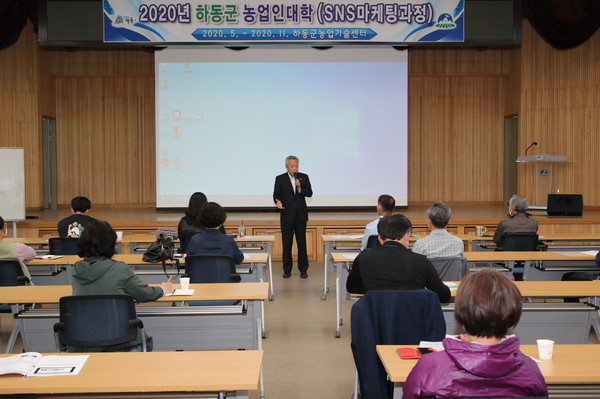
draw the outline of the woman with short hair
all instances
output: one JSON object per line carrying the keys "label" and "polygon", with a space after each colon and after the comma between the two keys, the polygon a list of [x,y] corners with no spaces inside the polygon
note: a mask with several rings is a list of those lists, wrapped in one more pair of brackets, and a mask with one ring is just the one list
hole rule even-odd
{"label": "woman with short hair", "polygon": [[[105,221],[95,220],[87,225],[78,241],[78,255],[84,259],[74,264],[72,275],[72,281],[73,295],[127,294],[133,296],[136,301],[143,302],[153,301],[174,290],[171,282],[164,282],[159,286],[149,286],[143,282],[125,262],[113,260],[117,236],[110,224]],[[102,351],[137,351],[141,346],[141,337],[139,333],[135,340],[121,345],[102,348],[68,348],[68,352],[75,351],[97,352]]]}
{"label": "woman with short hair", "polygon": [[539,396],[546,397],[548,393],[544,379],[536,363],[520,351],[520,340],[514,335],[507,336],[507,331],[517,325],[522,312],[522,297],[516,285],[503,274],[491,269],[485,269],[468,275],[461,281],[456,295],[454,317],[458,324],[465,330],[466,334],[450,337],[443,340],[444,350],[425,355],[415,366],[409,375],[403,387],[403,399],[424,398],[434,398],[438,399],[468,397],[518,397]]}

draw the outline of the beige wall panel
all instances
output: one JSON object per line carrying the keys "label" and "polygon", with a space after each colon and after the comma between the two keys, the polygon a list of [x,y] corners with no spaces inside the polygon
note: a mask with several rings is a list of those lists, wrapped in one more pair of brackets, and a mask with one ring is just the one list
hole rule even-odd
{"label": "beige wall panel", "polygon": [[41,207],[43,203],[42,182],[41,127],[38,102],[39,89],[38,84],[38,55],[36,43],[37,38],[32,31],[32,27],[28,24],[23,30],[17,43],[0,51],[0,116],[0,147],[24,147],[25,169],[25,201],[26,207]]}
{"label": "beige wall panel", "polygon": [[491,48],[483,49],[443,48],[422,48],[409,50],[409,74],[414,75],[506,75],[510,72],[511,64],[510,62],[512,50],[504,49],[495,49]]}
{"label": "beige wall panel", "polygon": [[438,200],[457,202],[497,202],[502,200],[503,132],[503,109],[506,77],[488,76],[410,76],[409,83],[409,202],[428,202]]}
{"label": "beige wall panel", "polygon": [[[528,23],[523,23],[523,38],[521,76],[521,103],[519,148],[525,148],[530,142],[537,141],[539,144],[534,153],[565,155],[572,163],[559,165],[555,177],[555,190],[559,189],[561,193],[583,193],[585,206],[600,206],[600,185],[596,184],[600,167],[600,142],[598,135],[600,128],[600,34],[596,33],[592,38],[574,49],[564,50],[554,49],[541,39]],[[533,194],[534,172],[530,166],[519,167],[519,190],[529,195]]]}
{"label": "beige wall panel", "polygon": [[51,75],[57,76],[154,76],[154,53],[152,50],[138,49],[79,49],[72,50],[52,49],[47,51],[50,61],[49,65],[51,70]]}
{"label": "beige wall panel", "polygon": [[72,196],[87,195],[95,204],[150,204],[155,202],[154,189],[155,174],[154,165],[154,94],[153,77],[122,77],[118,78],[56,78],[57,108],[57,143],[59,204],[68,204]]}

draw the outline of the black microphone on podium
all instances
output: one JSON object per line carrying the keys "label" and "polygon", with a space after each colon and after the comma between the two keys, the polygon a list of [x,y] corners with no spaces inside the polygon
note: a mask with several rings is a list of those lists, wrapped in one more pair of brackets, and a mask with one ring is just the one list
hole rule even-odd
{"label": "black microphone on podium", "polygon": [[527,157],[527,153],[529,149],[533,146],[537,146],[538,144],[538,143],[534,141],[534,142],[529,145],[526,149],[525,154]]}

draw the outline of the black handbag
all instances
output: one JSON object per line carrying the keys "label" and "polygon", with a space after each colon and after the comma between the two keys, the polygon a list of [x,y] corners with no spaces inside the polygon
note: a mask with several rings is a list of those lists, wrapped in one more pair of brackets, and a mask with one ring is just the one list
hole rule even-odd
{"label": "black handbag", "polygon": [[166,276],[167,275],[166,266],[166,261],[174,261],[177,268],[177,276],[180,272],[180,267],[179,260],[174,258],[175,252],[175,245],[172,237],[166,237],[162,234],[160,234],[156,241],[150,245],[143,255],[142,260],[149,263],[155,263],[162,262],[163,270]]}

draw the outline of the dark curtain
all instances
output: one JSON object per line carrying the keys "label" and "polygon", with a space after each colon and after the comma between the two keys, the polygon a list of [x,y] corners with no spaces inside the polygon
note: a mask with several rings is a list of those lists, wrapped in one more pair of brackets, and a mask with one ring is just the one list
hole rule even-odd
{"label": "dark curtain", "polygon": [[33,23],[35,29],[37,30],[37,5],[36,0],[0,0],[0,49],[6,48],[15,43],[18,39],[22,30],[28,19]]}
{"label": "dark curtain", "polygon": [[523,13],[524,17],[528,18],[531,24],[541,37],[553,46],[559,49],[566,49],[575,47],[589,39],[596,32],[600,25],[600,0],[523,0]]}

